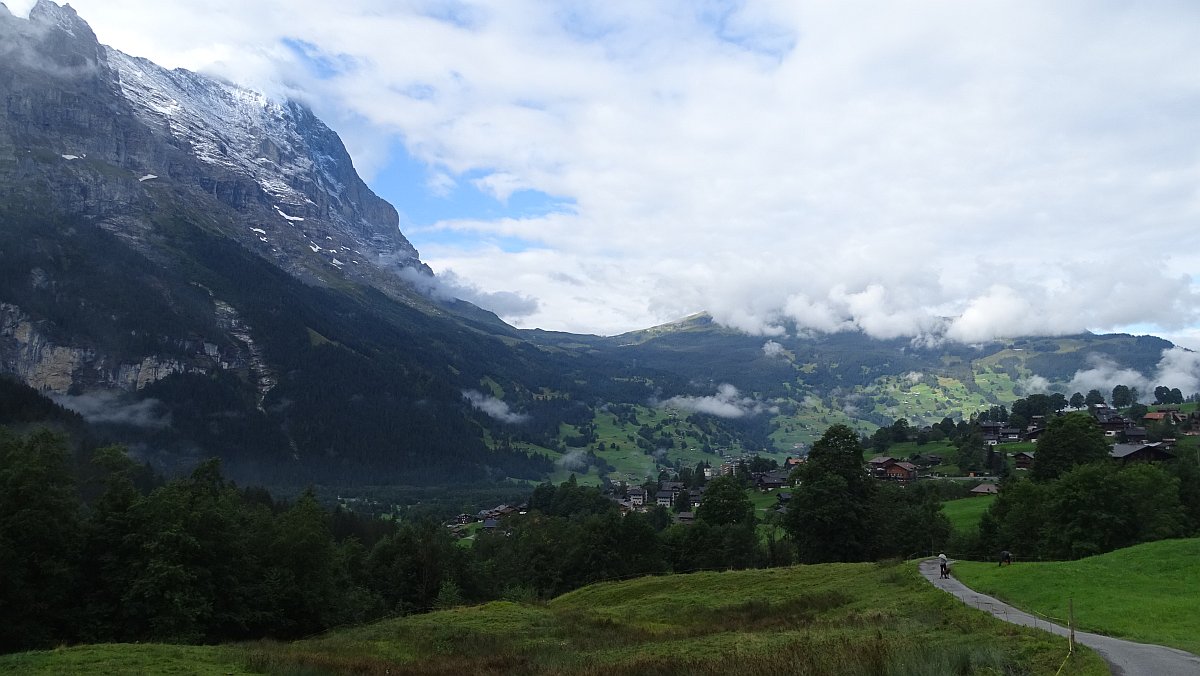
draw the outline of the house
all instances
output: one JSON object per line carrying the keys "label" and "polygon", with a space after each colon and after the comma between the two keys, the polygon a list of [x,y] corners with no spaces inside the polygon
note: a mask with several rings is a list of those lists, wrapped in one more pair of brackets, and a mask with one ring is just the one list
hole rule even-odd
{"label": "house", "polygon": [[1002,427],[999,432],[999,440],[1002,443],[1017,442],[1021,439],[1022,432],[1019,428],[1011,427]]}
{"label": "house", "polygon": [[784,505],[791,501],[792,496],[792,492],[786,492],[782,491],[777,494],[777,503],[780,505]]}
{"label": "house", "polygon": [[689,498],[692,509],[698,508],[703,500],[704,488],[689,489]]}
{"label": "house", "polygon": [[1024,451],[1020,451],[1011,455],[1014,462],[1016,469],[1023,469],[1027,470],[1031,468],[1034,460],[1034,454]]}
{"label": "house", "polygon": [[1044,431],[1044,427],[1031,427],[1021,437],[1026,441],[1037,442]]}
{"label": "house", "polygon": [[631,506],[636,508],[641,507],[645,504],[646,491],[640,487],[633,487],[628,489],[627,494],[627,498]]}
{"label": "house", "polygon": [[1123,432],[1124,442],[1129,443],[1145,442],[1148,437],[1147,429],[1144,427],[1129,427]]}
{"label": "house", "polygon": [[886,467],[884,471],[884,478],[894,481],[905,483],[916,480],[918,469],[915,465],[907,462],[894,462]]}
{"label": "house", "polygon": [[683,482],[673,481],[664,481],[660,483],[660,489],[663,490],[671,491],[673,495],[677,495],[682,490],[686,488]]}
{"label": "house", "polygon": [[886,468],[898,461],[888,456],[876,456],[867,461],[868,472],[874,477],[881,478],[885,475]]}
{"label": "house", "polygon": [[695,516],[693,512],[680,512],[674,516],[675,523],[687,525],[694,522]]}
{"label": "house", "polygon": [[999,493],[999,489],[995,484],[989,483],[983,483],[970,490],[971,496],[976,496],[995,495]]}
{"label": "house", "polygon": [[669,508],[672,506],[675,496],[676,495],[669,490],[660,490],[656,493],[655,500],[656,505]]}
{"label": "house", "polygon": [[1120,461],[1124,464],[1132,462],[1148,462],[1168,460],[1176,457],[1167,451],[1167,446],[1159,441],[1152,443],[1127,443],[1114,445],[1110,451],[1110,457]]}
{"label": "house", "polygon": [[455,519],[455,523],[461,525],[472,523],[474,519],[471,515],[463,513],[458,515]]}
{"label": "house", "polygon": [[483,521],[482,528],[486,531],[494,531],[498,526],[498,520],[494,518],[490,518]]}
{"label": "house", "polygon": [[755,487],[764,492],[783,487],[786,483],[789,475],[787,471],[781,470],[776,471],[757,473],[754,476]]}

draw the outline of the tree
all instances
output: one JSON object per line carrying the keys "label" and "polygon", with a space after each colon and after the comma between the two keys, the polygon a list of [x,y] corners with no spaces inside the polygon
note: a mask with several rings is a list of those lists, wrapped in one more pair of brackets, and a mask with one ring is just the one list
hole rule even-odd
{"label": "tree", "polygon": [[1083,394],[1079,392],[1075,392],[1069,399],[1069,404],[1071,408],[1078,409],[1082,408],[1085,404],[1085,398]]}
{"label": "tree", "polygon": [[1102,393],[1096,389],[1091,389],[1084,398],[1084,403],[1089,406],[1106,403]]}
{"label": "tree", "polygon": [[679,490],[674,499],[672,507],[673,511],[677,513],[691,511],[691,501],[689,489],[683,488]]}
{"label": "tree", "polygon": [[1133,399],[1131,391],[1129,387],[1125,385],[1118,385],[1113,388],[1111,401],[1113,406],[1119,408],[1124,408],[1132,405]]}
{"label": "tree", "polygon": [[797,470],[801,483],[794,491],[783,524],[796,544],[800,560],[807,563],[864,560],[869,554],[871,546],[870,503],[874,485],[865,473],[863,465],[863,449],[857,433],[846,425],[831,426],[814,445],[805,464]]}
{"label": "tree", "polygon": [[1072,413],[1050,420],[1038,443],[1038,448],[1030,474],[1033,479],[1042,481],[1054,479],[1074,466],[1108,459],[1109,446],[1102,431],[1088,414]]}
{"label": "tree", "polygon": [[716,526],[739,524],[745,525],[754,523],[754,509],[742,486],[732,477],[723,476],[713,479],[708,485],[696,514],[697,519]]}
{"label": "tree", "polygon": [[68,449],[65,438],[44,430],[35,432],[26,438],[14,438],[0,427],[0,606],[6,609],[7,621],[0,623],[0,653],[47,646],[64,636],[69,627],[68,609],[73,606],[71,594],[76,572],[75,564],[80,542],[79,497],[67,463]]}

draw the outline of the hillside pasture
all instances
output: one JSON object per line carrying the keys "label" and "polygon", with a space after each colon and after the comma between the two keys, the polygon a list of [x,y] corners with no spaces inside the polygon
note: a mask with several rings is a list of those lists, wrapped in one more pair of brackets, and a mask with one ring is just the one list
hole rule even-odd
{"label": "hillside pasture", "polygon": [[1067,617],[1068,599],[1073,599],[1076,624],[1082,629],[1137,641],[1162,644],[1200,654],[1200,537],[1149,543],[1075,561],[1036,563],[1017,562],[1013,566],[999,567],[994,563],[960,561],[955,566],[955,575],[971,587],[1022,608],[1057,618]]}
{"label": "hillside pasture", "polygon": [[[760,570],[670,575],[591,585],[543,604],[495,602],[384,621],[291,643],[265,641],[234,646],[176,648],[150,645],[89,646],[0,657],[0,672],[49,674],[103,671],[107,673],[430,674],[747,674],[993,674],[1010,673],[1055,674],[1067,654],[1062,638],[1004,623],[958,602],[921,579],[914,563],[881,564],[831,564]],[[1064,664],[1062,675],[1106,675],[1105,664],[1092,652],[1081,648]],[[93,662],[104,655],[120,654],[121,663]]]}

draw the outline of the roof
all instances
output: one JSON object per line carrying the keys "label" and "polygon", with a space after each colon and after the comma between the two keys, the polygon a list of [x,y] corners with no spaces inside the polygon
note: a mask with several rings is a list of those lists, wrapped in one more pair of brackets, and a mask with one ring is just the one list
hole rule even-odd
{"label": "roof", "polygon": [[1161,442],[1153,442],[1149,443],[1127,443],[1114,445],[1110,452],[1110,456],[1117,459],[1124,458],[1146,450],[1151,450],[1160,454],[1171,455],[1163,448],[1161,448]]}
{"label": "roof", "polygon": [[911,472],[917,471],[919,469],[914,465],[907,462],[897,462],[893,465],[895,466]]}
{"label": "roof", "polygon": [[976,494],[996,494],[999,492],[998,488],[995,484],[987,483],[983,483],[970,490],[970,492]]}
{"label": "roof", "polygon": [[1143,417],[1143,419],[1148,420],[1152,420],[1159,421],[1164,420],[1168,415],[1164,412],[1147,412]]}
{"label": "roof", "polygon": [[876,456],[867,461],[868,463],[874,465],[885,464],[889,464],[896,461],[895,459],[888,456]]}

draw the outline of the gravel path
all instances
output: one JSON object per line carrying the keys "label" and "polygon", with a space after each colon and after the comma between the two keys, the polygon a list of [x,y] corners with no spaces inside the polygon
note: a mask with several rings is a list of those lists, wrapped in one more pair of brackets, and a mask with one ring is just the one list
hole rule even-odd
{"label": "gravel path", "polygon": [[[1094,650],[1109,664],[1113,674],[1117,676],[1200,676],[1200,656],[1177,649],[1157,645],[1138,643],[1076,630],[1076,641]],[[1068,636],[1068,629],[1008,605],[992,597],[975,592],[954,578],[940,580],[937,559],[928,559],[919,564],[921,574],[937,587],[955,596],[968,605],[985,611],[998,618],[1015,624],[1037,628],[1062,636]]]}

